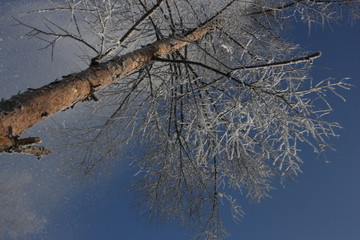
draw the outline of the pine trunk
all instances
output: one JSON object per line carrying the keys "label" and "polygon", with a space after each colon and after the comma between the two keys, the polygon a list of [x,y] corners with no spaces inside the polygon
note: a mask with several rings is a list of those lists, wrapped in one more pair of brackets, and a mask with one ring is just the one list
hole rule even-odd
{"label": "pine trunk", "polygon": [[[64,110],[72,106],[76,103],[91,98],[94,92],[100,90],[114,82],[119,80],[135,70],[149,63],[154,57],[163,56],[179,50],[186,45],[199,39],[207,33],[210,29],[209,25],[204,25],[183,36],[175,37],[155,42],[139,49],[119,57],[115,57],[109,61],[92,65],[84,71],[65,76],[60,80],[51,83],[38,89],[32,89],[20,94],[16,95],[5,101],[1,101],[0,106],[0,152],[30,152],[23,151],[24,145],[28,145],[40,142],[39,138],[18,139],[19,135],[39,122],[56,113]],[[41,153],[41,148],[32,153],[39,156],[48,154],[46,151]]]}

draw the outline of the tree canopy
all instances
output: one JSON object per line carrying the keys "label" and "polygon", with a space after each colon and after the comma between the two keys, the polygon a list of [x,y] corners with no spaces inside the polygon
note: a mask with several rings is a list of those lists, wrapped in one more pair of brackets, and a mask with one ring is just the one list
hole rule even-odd
{"label": "tree canopy", "polygon": [[[300,146],[305,143],[318,153],[331,148],[327,142],[329,137],[337,136],[336,130],[341,126],[324,118],[333,111],[326,95],[332,93],[342,98],[337,89],[350,89],[346,79],[314,81],[309,74],[314,61],[321,56],[321,52],[306,52],[286,38],[287,28],[296,22],[303,21],[309,26],[337,21],[345,14],[353,21],[359,16],[359,0],[325,1],[320,0],[274,1],[255,0],[251,1],[231,0],[226,1],[148,0],[67,0],[62,2],[54,2],[54,7],[28,12],[38,15],[43,22],[37,25],[26,22],[27,15],[15,20],[29,31],[26,36],[39,39],[56,54],[56,44],[64,39],[72,40],[83,52],[83,60],[89,66],[83,72],[72,74],[39,89],[31,89],[0,103],[0,135],[6,144],[0,145],[1,151],[30,153],[40,156],[48,154],[48,150],[36,145],[40,140],[36,138],[19,139],[19,135],[28,128],[44,119],[81,101],[92,99],[93,115],[100,117],[77,126],[70,141],[77,156],[73,163],[86,174],[91,174],[131,144],[138,144],[143,151],[131,164],[135,170],[134,183],[131,187],[137,197],[139,208],[154,220],[176,219],[194,229],[194,236],[204,239],[220,239],[226,236],[220,217],[221,205],[230,205],[233,219],[238,220],[244,215],[238,200],[242,193],[251,201],[258,202],[269,195],[274,177],[279,175],[281,179],[292,178],[301,172]],[[46,95],[55,90],[54,95]]]}

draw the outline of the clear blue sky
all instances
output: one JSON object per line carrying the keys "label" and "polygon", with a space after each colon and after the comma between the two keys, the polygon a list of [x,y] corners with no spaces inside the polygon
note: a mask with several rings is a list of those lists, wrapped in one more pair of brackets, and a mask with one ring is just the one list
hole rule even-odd
{"label": "clear blue sky", "polygon": [[[340,130],[341,138],[331,140],[337,151],[326,153],[326,159],[331,163],[325,163],[325,157],[314,155],[309,149],[305,149],[301,154],[305,162],[303,169],[304,173],[299,176],[296,183],[288,182],[285,188],[279,186],[271,193],[273,197],[255,205],[243,204],[246,215],[239,224],[234,224],[229,216],[225,221],[225,226],[231,235],[230,240],[244,239],[257,240],[360,240],[360,78],[360,24],[352,26],[346,25],[314,28],[309,36],[307,27],[302,25],[294,28],[291,38],[308,50],[323,52],[323,56],[315,62],[313,74],[315,79],[320,80],[330,76],[335,78],[352,77],[351,83],[355,86],[351,91],[342,91],[347,100],[344,104],[338,97],[330,96],[335,111],[330,118],[342,124],[345,128]],[[149,225],[130,208],[132,197],[126,191],[131,175],[126,171],[127,164],[118,164],[110,176],[106,175],[89,184],[82,185],[74,179],[65,179],[57,164],[62,156],[46,158],[40,162],[31,157],[0,155],[0,172],[18,172],[32,174],[33,181],[27,190],[32,199],[31,204],[37,212],[46,216],[48,223],[42,234],[27,237],[23,239],[66,240],[107,240],[168,239],[177,240],[188,239],[187,231],[179,228],[176,223],[157,226]],[[68,59],[71,48],[57,54],[52,64],[48,53],[36,51],[40,46],[34,42],[16,38],[22,30],[8,25],[11,21],[10,16],[22,10],[23,4],[19,5],[17,1],[8,1],[0,0],[0,97],[6,98],[28,87],[38,87],[72,71],[78,70],[74,59]],[[51,120],[32,130],[33,134],[52,128]],[[60,121],[69,116],[67,112],[56,118]],[[53,138],[49,132],[48,140],[53,142]]]}

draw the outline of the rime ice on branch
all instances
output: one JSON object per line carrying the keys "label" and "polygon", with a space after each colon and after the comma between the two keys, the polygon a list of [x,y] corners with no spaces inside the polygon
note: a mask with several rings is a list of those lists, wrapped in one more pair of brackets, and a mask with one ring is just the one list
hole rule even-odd
{"label": "rime ice on branch", "polygon": [[[152,219],[177,219],[188,226],[192,226],[198,236],[208,239],[220,239],[226,235],[220,219],[220,209],[223,204],[228,204],[236,221],[243,213],[238,202],[239,194],[245,192],[249,200],[257,202],[267,196],[274,176],[279,175],[283,179],[299,174],[302,161],[299,155],[299,143],[307,143],[318,153],[330,147],[327,143],[328,138],[337,135],[335,130],[341,126],[336,123],[325,121],[323,117],[333,111],[325,96],[330,92],[339,96],[337,89],[348,89],[349,85],[344,80],[336,81],[330,79],[316,82],[308,75],[313,63],[321,53],[302,53],[296,45],[288,42],[283,38],[284,25],[300,19],[310,25],[335,20],[341,11],[348,11],[354,17],[359,16],[359,0],[322,1],[312,0],[249,1],[227,0],[221,1],[199,0],[195,1],[179,0],[103,0],[67,0],[62,5],[29,13],[42,15],[44,26],[34,26],[18,19],[19,24],[30,30],[26,36],[42,39],[53,51],[57,42],[65,38],[75,42],[87,56],[89,67],[81,72],[72,74],[39,89],[30,90],[0,103],[0,151],[15,152],[29,152],[36,155],[46,155],[48,150],[35,145],[40,141],[39,137],[20,139],[19,135],[38,122],[81,101],[101,99],[96,111],[106,109],[108,103],[112,111],[100,126],[86,122],[83,127],[77,126],[75,141],[81,140],[82,154],[77,154],[75,164],[88,175],[133,141],[139,141],[145,152],[144,158],[134,160],[132,164],[137,171],[132,189],[137,195],[140,208]],[[53,12],[67,14],[68,22],[59,23],[51,19]]]}

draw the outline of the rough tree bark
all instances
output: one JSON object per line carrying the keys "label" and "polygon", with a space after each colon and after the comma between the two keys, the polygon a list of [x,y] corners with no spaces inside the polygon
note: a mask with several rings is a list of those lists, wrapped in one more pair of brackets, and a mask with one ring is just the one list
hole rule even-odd
{"label": "rough tree bark", "polygon": [[[283,182],[300,174],[303,161],[299,153],[304,144],[319,153],[329,148],[328,137],[337,136],[336,130],[340,125],[322,118],[333,110],[325,97],[329,91],[342,98],[336,89],[350,89],[346,79],[315,81],[310,75],[314,60],[320,56],[320,52],[312,54],[304,53],[283,34],[286,26],[300,19],[310,25],[335,20],[347,11],[355,20],[359,18],[359,0],[291,0],[263,1],[225,0],[221,1],[203,0],[190,1],[186,0],[67,0],[54,7],[29,12],[40,15],[42,24],[33,26],[24,19],[17,22],[30,31],[24,36],[42,40],[52,51],[59,40],[67,39],[79,45],[83,54],[92,59],[87,69],[64,77],[39,89],[31,89],[0,103],[0,152],[30,153],[40,157],[51,152],[36,144],[41,140],[37,137],[19,138],[20,134],[47,117],[72,106],[79,101],[96,100],[95,92],[112,85],[103,95],[104,99],[92,112],[96,120],[77,124],[76,128],[66,132],[75,136],[66,143],[70,148],[68,159],[74,160],[69,165],[89,176],[98,168],[108,167],[112,159],[123,159],[132,148],[141,146],[141,154],[133,159],[130,164],[134,179],[130,189],[135,193],[135,205],[150,222],[175,220],[192,230],[194,237],[200,239],[221,239],[227,235],[222,223],[220,210],[224,207],[230,209],[233,220],[240,220],[244,214],[238,198],[244,196],[252,202],[258,202],[269,196],[275,177]],[[142,47],[137,44],[150,44]],[[139,46],[134,52],[133,46]]]}
{"label": "rough tree bark", "polygon": [[40,157],[44,155],[48,155],[51,152],[42,147],[31,145],[41,142],[40,138],[36,137],[19,139],[19,135],[39,122],[56,113],[64,110],[72,106],[76,103],[86,100],[96,99],[93,93],[104,88],[110,84],[123,78],[133,71],[149,63],[155,57],[167,55],[178,50],[192,42],[196,41],[202,37],[212,29],[214,21],[210,21],[198,28],[191,31],[187,34],[158,41],[126,54],[122,56],[118,56],[106,62],[93,64],[88,68],[81,72],[68,75],[64,77],[38,89],[29,89],[23,93],[15,95],[8,100],[1,100],[0,105],[0,152],[13,152],[33,154]]}

